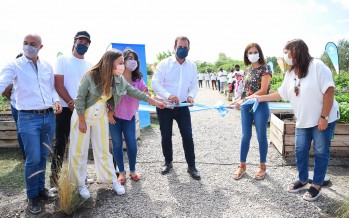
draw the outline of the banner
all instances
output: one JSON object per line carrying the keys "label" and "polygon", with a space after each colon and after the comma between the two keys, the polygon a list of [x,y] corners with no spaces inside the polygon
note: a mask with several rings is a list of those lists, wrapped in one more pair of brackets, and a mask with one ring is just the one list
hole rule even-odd
{"label": "banner", "polygon": [[336,44],[332,42],[328,42],[325,47],[325,51],[326,51],[337,73],[338,75],[339,73],[339,63],[338,50]]}
{"label": "banner", "polygon": [[284,62],[283,58],[279,57],[277,59],[277,63],[279,64],[280,68],[283,73],[285,72],[284,63]]}
{"label": "banner", "polygon": [[[140,72],[142,73],[143,77],[142,77],[146,85],[147,85],[147,73],[146,60],[145,45],[141,44],[131,44],[115,43],[111,43],[111,47],[118,50],[123,51],[125,48],[129,48],[135,51],[138,55],[139,60],[140,64]],[[140,126],[141,128],[146,127],[151,125],[150,120],[150,113],[146,111],[141,111],[137,113],[139,114]],[[148,105],[148,102],[145,102],[141,101],[140,104]]]}

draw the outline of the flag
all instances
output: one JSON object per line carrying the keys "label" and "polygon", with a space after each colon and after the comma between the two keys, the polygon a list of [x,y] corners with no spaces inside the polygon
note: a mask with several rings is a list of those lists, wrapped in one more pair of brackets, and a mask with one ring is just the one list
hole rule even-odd
{"label": "flag", "polygon": [[272,61],[269,61],[268,64],[269,65],[272,72],[274,72],[274,68],[273,63]]}
{"label": "flag", "polygon": [[284,66],[284,62],[283,58],[279,57],[277,59],[277,63],[278,63],[282,72],[284,73],[284,69],[285,71]]}
{"label": "flag", "polygon": [[338,75],[339,71],[339,63],[338,50],[336,44],[332,42],[328,42],[325,47],[325,51],[326,51]]}

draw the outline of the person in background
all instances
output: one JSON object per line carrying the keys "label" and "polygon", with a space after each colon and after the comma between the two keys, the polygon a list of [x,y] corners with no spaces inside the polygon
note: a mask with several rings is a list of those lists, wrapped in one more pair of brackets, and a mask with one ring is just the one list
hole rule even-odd
{"label": "person in background", "polygon": [[28,199],[28,208],[30,213],[37,214],[41,212],[40,199],[48,200],[49,196],[48,191],[45,187],[45,177],[47,157],[50,152],[55,130],[54,111],[58,114],[62,112],[62,107],[59,101],[59,97],[54,87],[54,75],[53,70],[50,64],[39,58],[38,53],[43,48],[41,36],[34,34],[29,34],[24,37],[23,44],[23,49],[24,55],[18,58],[4,67],[0,73],[0,93],[2,93],[8,85],[13,84],[14,91],[13,95],[16,103],[15,107],[18,111],[18,129],[23,142],[26,159],[25,163],[24,176],[26,184],[26,191]]}
{"label": "person in background", "polygon": [[234,92],[235,84],[235,75],[234,70],[236,69],[232,68],[231,69],[229,73],[228,72],[227,79],[228,87],[230,87],[230,92],[232,93]]}
{"label": "person in background", "polygon": [[252,125],[255,124],[259,146],[260,160],[259,167],[255,175],[255,179],[260,180],[264,179],[266,171],[266,160],[268,149],[267,130],[267,126],[270,113],[268,103],[266,102],[260,104],[254,113],[252,109],[253,104],[242,104],[248,96],[255,94],[258,95],[263,95],[268,94],[270,89],[271,71],[269,66],[265,62],[263,53],[261,47],[256,43],[251,43],[246,46],[244,53],[244,62],[246,66],[250,66],[246,70],[245,76],[243,84],[243,89],[241,97],[234,100],[232,104],[238,109],[241,109],[242,137],[240,148],[240,163],[237,170],[233,173],[233,178],[237,180],[241,178],[246,172],[246,160],[250,146],[250,142],[252,135]]}
{"label": "person in background", "polygon": [[[123,147],[123,140],[122,136],[124,135],[127,149],[127,154],[129,163],[130,177],[132,181],[139,181],[140,175],[136,171],[137,148],[136,133],[136,120],[135,116],[139,106],[139,100],[128,95],[124,95],[117,106],[116,106],[114,111],[110,110],[108,112],[109,127],[112,140],[113,148],[112,150],[114,158],[117,164],[119,171],[118,181],[123,185],[126,183],[126,171],[124,166]],[[148,89],[142,78],[142,74],[140,71],[140,64],[138,56],[136,52],[130,49],[126,49],[123,51],[123,55],[125,62],[125,69],[123,73],[123,76],[128,83],[134,87],[150,96]]]}
{"label": "person in background", "polygon": [[213,69],[210,75],[211,82],[212,84],[212,88],[213,90],[217,90],[216,79],[217,81],[217,76],[215,72],[214,71]]}
{"label": "person in background", "polygon": [[204,78],[204,74],[203,73],[199,73],[197,77],[198,77],[199,88],[202,88],[203,87],[202,82]]}
{"label": "person in background", "polygon": [[[18,127],[18,111],[15,107],[16,103],[14,94],[13,94],[15,91],[13,87],[13,84],[8,85],[2,94],[4,96],[10,101],[11,109],[11,113],[13,118],[15,122],[17,133],[17,138],[18,142],[22,155],[23,160],[25,161],[26,157],[25,155],[24,146],[21,138],[20,135]],[[23,55],[23,53],[21,53],[16,56],[16,59],[22,57]]]}
{"label": "person in background", "polygon": [[90,193],[85,184],[89,144],[90,140],[92,145],[95,165],[95,171],[100,182],[111,183],[113,188],[117,195],[121,195],[125,194],[125,189],[117,180],[114,166],[113,165],[113,158],[109,151],[109,132],[108,117],[106,108],[108,100],[112,112],[119,103],[122,97],[127,94],[140,100],[146,101],[163,109],[166,105],[151,98],[128,83],[122,76],[123,72],[125,68],[123,54],[118,50],[113,49],[105,52],[99,62],[84,74],[79,87],[75,102],[75,108],[71,120],[70,142],[69,153],[69,171],[71,182],[77,184],[79,193],[84,200],[90,198]]}
{"label": "person in background", "polygon": [[330,69],[321,61],[312,57],[309,53],[308,47],[304,41],[300,39],[295,39],[287,42],[284,48],[284,59],[289,67],[286,73],[282,84],[277,91],[268,95],[257,96],[261,94],[252,95],[251,98],[256,98],[260,102],[282,100],[289,100],[294,110],[294,114],[296,118],[295,143],[296,162],[298,171],[298,180],[288,187],[288,192],[298,192],[307,188],[308,181],[309,151],[313,140],[314,142],[314,174],[311,186],[303,196],[303,200],[314,201],[320,196],[320,190],[324,180],[330,158],[330,151],[331,139],[334,133],[336,121],[339,117],[339,109],[338,104],[334,98],[335,86]]}
{"label": "person in background", "polygon": [[62,55],[58,57],[54,70],[55,74],[55,87],[60,97],[63,109],[61,114],[56,115],[56,142],[53,148],[53,153],[51,163],[51,174],[50,179],[51,187],[57,186],[58,177],[62,164],[70,131],[70,124],[71,118],[74,108],[74,101],[77,93],[78,87],[82,77],[92,66],[92,64],[85,60],[85,53],[87,52],[91,42],[90,34],[85,31],[78,31],[75,35],[71,54],[66,56]]}
{"label": "person in background", "polygon": [[235,77],[236,75],[235,83],[234,98],[237,99],[241,97],[243,89],[243,81],[244,73],[240,71],[238,71],[237,73],[236,71]]}
{"label": "person in background", "polygon": [[[152,80],[152,87],[157,96],[163,100],[174,104],[187,103],[194,103],[194,99],[198,91],[198,84],[196,80],[197,74],[197,67],[195,63],[186,58],[190,48],[190,42],[188,38],[184,36],[180,36],[175,39],[174,48],[176,54],[163,60],[158,64]],[[165,163],[160,171],[163,175],[168,173],[172,168],[173,154],[172,135],[173,119],[177,122],[182,138],[186,161],[188,165],[188,169],[187,171],[193,179],[199,180],[201,177],[199,172],[196,168],[195,161],[195,155],[190,112],[188,106],[181,107],[175,107],[172,109],[168,108],[161,110],[157,108],[157,113],[160,126],[161,136],[161,140],[163,155],[165,159]]]}
{"label": "person in background", "polygon": [[225,87],[226,89],[227,79],[227,74],[225,70],[222,69],[224,68],[220,68],[219,71],[218,76],[220,80],[220,93],[224,93]]}
{"label": "person in background", "polygon": [[205,87],[210,89],[210,76],[208,72],[206,70],[204,75],[205,81]]}

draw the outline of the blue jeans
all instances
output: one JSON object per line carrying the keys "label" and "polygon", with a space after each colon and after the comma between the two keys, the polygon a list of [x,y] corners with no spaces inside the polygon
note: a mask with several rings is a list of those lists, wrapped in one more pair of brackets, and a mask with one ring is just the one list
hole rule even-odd
{"label": "blue jeans", "polygon": [[314,162],[314,170],[313,185],[322,185],[327,169],[329,163],[330,157],[330,149],[331,139],[333,135],[336,121],[329,123],[327,129],[323,131],[319,131],[317,126],[309,128],[296,128],[295,136],[296,156],[296,164],[297,164],[299,180],[302,182],[307,182],[308,180],[309,151],[310,150],[311,142],[314,141],[314,151],[315,155]]}
{"label": "blue jeans", "polygon": [[189,167],[195,167],[195,155],[193,138],[192,133],[192,129],[190,112],[188,107],[176,107],[173,109],[160,109],[156,108],[159,122],[162,140],[161,141],[163,154],[166,163],[171,163],[173,160],[173,155],[172,134],[173,120],[177,120],[176,121],[181,134],[185,156],[187,163]]}
{"label": "blue jeans", "polygon": [[133,116],[131,120],[126,120],[114,117],[116,124],[109,124],[109,129],[112,139],[113,148],[112,151],[113,155],[118,167],[119,172],[125,172],[124,164],[123,151],[122,147],[123,141],[122,134],[124,134],[126,144],[127,148],[127,152],[129,163],[130,172],[135,172],[136,168],[135,169],[137,153],[136,132],[135,116]]}
{"label": "blue jeans", "polygon": [[47,145],[51,147],[53,142],[53,138],[55,130],[55,124],[54,113],[50,112],[43,114],[30,113],[26,112],[18,111],[18,126],[21,137],[24,145],[24,149],[26,154],[25,171],[25,176],[27,195],[28,198],[33,198],[38,196],[40,191],[45,188],[45,182],[46,160],[48,155],[51,151],[45,146]]}
{"label": "blue jeans", "polygon": [[247,157],[250,146],[250,142],[252,134],[252,125],[254,121],[257,134],[258,144],[259,142],[260,163],[265,163],[267,155],[268,149],[267,130],[267,126],[270,113],[269,106],[267,102],[261,102],[255,112],[252,111],[252,105],[242,105],[240,108],[241,112],[242,132],[242,138],[240,148],[240,162],[246,162]]}
{"label": "blue jeans", "polygon": [[18,110],[14,107],[11,104],[11,109],[12,115],[16,125],[17,133],[17,137],[21,152],[22,152],[23,158],[25,161],[25,155],[24,146],[18,129]]}

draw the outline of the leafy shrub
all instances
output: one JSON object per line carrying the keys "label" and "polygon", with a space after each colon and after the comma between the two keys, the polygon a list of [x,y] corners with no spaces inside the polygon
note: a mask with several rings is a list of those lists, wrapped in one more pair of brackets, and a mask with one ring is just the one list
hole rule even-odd
{"label": "leafy shrub", "polygon": [[2,95],[0,95],[0,111],[6,111],[4,110],[8,109],[9,105],[9,100],[8,102],[7,98]]}
{"label": "leafy shrub", "polygon": [[343,121],[349,123],[349,103],[347,102],[341,102],[340,104],[339,102],[340,116],[340,121]]}

